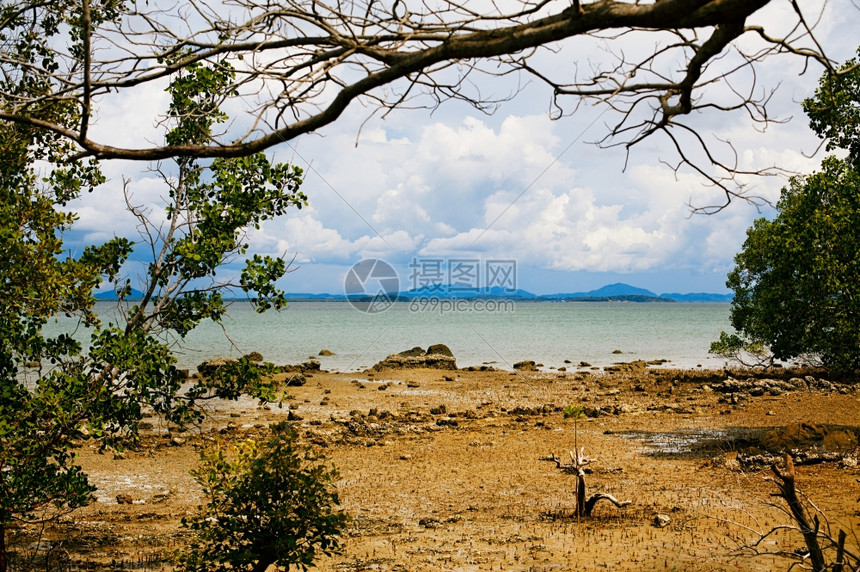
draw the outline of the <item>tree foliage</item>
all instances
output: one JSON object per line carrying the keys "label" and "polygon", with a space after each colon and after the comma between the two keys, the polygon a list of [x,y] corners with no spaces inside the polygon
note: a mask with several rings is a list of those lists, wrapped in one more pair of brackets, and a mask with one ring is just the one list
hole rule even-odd
{"label": "tree foliage", "polygon": [[[266,381],[269,370],[243,358],[181,392],[186,376],[177,369],[172,346],[205,318],[219,322],[225,313],[224,290],[233,289],[247,294],[260,311],[285,305],[284,294],[274,284],[288,269],[283,258],[256,255],[247,261],[237,281],[219,279],[220,267],[247,253],[246,231],[307,201],[300,190],[302,170],[288,165],[272,164],[263,154],[217,159],[206,164],[197,159],[180,159],[170,172],[163,172],[169,199],[162,217],[134,205],[130,189],[127,195],[129,207],[138,218],[141,233],[137,242],[123,236],[86,248],[76,257],[64,249],[63,236],[73,227],[76,215],[68,210],[72,200],[105,182],[97,161],[74,157],[78,150],[74,142],[33,124],[7,124],[0,132],[0,268],[0,450],[0,572],[7,570],[6,530],[14,521],[40,522],[90,502],[93,488],[74,460],[73,447],[82,440],[95,439],[101,448],[123,446],[136,440],[140,418],[149,410],[178,425],[201,419],[200,400],[216,397],[235,398],[245,392],[264,400],[276,398],[276,388]],[[168,88],[172,101],[168,136],[177,142],[206,137],[206,131],[227,118],[209,106],[212,91],[231,79],[231,70],[222,67],[210,72],[199,69],[180,74]],[[35,113],[44,121],[75,125],[86,111],[75,103],[47,99]],[[28,97],[49,90],[38,74],[22,67],[18,77],[5,76],[6,88]],[[43,333],[46,322],[61,313],[74,318],[90,332],[88,345],[68,332],[51,337]],[[95,288],[113,288],[121,300],[117,314],[106,317],[95,314]],[[35,66],[52,67],[54,53],[23,37],[16,46]],[[132,253],[148,261],[141,283],[133,283],[124,266]],[[57,19],[41,23],[49,29],[68,25],[67,3],[59,2]],[[134,286],[145,292],[140,300],[127,300]],[[3,5],[4,19],[14,9]]]}
{"label": "tree foliage", "polygon": [[179,558],[181,569],[190,572],[227,572],[234,571],[263,572],[273,565],[279,570],[288,570],[293,566],[305,570],[312,565],[318,554],[332,554],[339,546],[338,536],[346,522],[346,514],[336,508],[339,502],[338,495],[332,484],[338,474],[325,465],[323,457],[309,448],[298,444],[296,432],[285,424],[272,426],[272,436],[261,442],[252,440],[241,442],[228,449],[218,448],[203,453],[201,465],[192,475],[202,487],[207,501],[195,516],[183,520],[183,525],[194,532],[195,538],[187,552],[182,553]]}
{"label": "tree foliage", "polygon": [[856,58],[848,61],[833,74],[825,74],[821,79],[813,97],[804,100],[803,108],[810,119],[810,127],[825,140],[827,150],[844,149],[848,151],[850,160],[854,163],[855,167],[860,166],[860,65]]}
{"label": "tree foliage", "polygon": [[839,75],[824,75],[814,97],[804,101],[812,126],[826,141],[829,149],[843,148],[849,152],[847,158],[827,157],[818,172],[792,178],[784,189],[777,207],[778,215],[772,220],[762,218],[755,220],[726,284],[735,292],[730,321],[739,334],[722,334],[720,341],[712,345],[712,351],[729,357],[745,350],[762,355],[765,347],[775,357],[782,360],[803,356],[819,359],[823,364],[843,373],[860,371],[860,169],[860,139],[856,125],[860,98],[860,69],[852,59],[842,67]]}
{"label": "tree foliage", "polygon": [[[774,0],[697,0],[554,2],[526,0],[480,6],[449,0],[429,4],[410,0],[382,3],[366,0],[332,3],[319,0],[200,2],[174,4],[84,0],[20,1],[0,8],[0,121],[39,126],[73,143],[82,155],[155,161],[175,157],[232,157],[249,155],[318,130],[336,121],[350,105],[358,104],[383,115],[396,108],[434,108],[448,100],[458,100],[490,113],[530,82],[546,88],[554,118],[575,112],[584,101],[607,107],[605,145],[631,146],[654,135],[665,137],[666,161],[676,168],[686,165],[730,193],[740,193],[732,177],[743,172],[732,149],[699,132],[692,117],[699,113],[741,113],[762,129],[779,118],[767,109],[774,87],[758,85],[759,69],[771,56],[789,55],[833,68],[810,23],[821,19],[822,4],[791,3],[795,24],[777,32],[777,22],[750,23],[755,14]],[[90,134],[101,104],[169,82],[180,97],[190,81],[194,99],[205,85],[206,101],[192,113],[183,113],[183,128],[139,148],[125,146],[109,136]],[[77,122],[58,122],[38,115],[40,106],[69,101],[79,111]],[[20,93],[16,88],[24,74],[40,85],[41,93]],[[243,112],[218,132],[209,128],[223,121],[226,104]],[[155,121],[167,121],[185,101],[177,96]]]}

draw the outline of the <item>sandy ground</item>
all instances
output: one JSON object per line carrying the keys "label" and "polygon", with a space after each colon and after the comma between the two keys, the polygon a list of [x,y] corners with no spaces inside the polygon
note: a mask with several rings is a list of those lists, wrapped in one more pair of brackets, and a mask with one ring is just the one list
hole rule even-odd
{"label": "sandy ground", "polygon": [[[192,513],[202,498],[190,474],[202,450],[220,440],[265,436],[269,423],[285,419],[291,410],[304,438],[321,448],[340,473],[337,487],[351,519],[341,554],[318,562],[323,571],[559,570],[786,570],[792,561],[738,549],[758,539],[758,532],[789,521],[768,503],[777,502],[767,467],[738,467],[735,453],[772,429],[796,423],[818,424],[860,432],[860,391],[853,387],[809,387],[754,395],[714,391],[725,375],[638,368],[612,373],[590,371],[540,372],[405,370],[358,374],[314,373],[304,386],[292,388],[283,408],[244,401],[214,405],[204,426],[178,435],[153,421],[140,449],[115,457],[84,446],[80,461],[98,489],[96,503],[63,517],[60,525],[43,530],[55,569],[170,570],[167,558],[188,541],[179,519]],[[832,446],[836,461],[798,466],[798,486],[827,515],[831,528],[849,530],[849,545],[860,537],[860,469],[851,461],[858,456],[856,441]],[[586,479],[588,493],[605,492],[633,503],[622,509],[601,501],[589,519],[573,515],[575,478],[544,458],[554,453],[566,460],[574,444],[574,421],[565,419],[560,409],[569,404],[582,405],[592,416],[578,423],[578,442],[593,461]],[[44,569],[45,552],[35,552],[38,529],[15,530],[11,540],[21,554],[39,554],[32,568]],[[792,551],[803,546],[799,533],[790,531],[767,538],[760,551]],[[653,526],[658,513],[671,518],[668,527]],[[117,504],[117,495],[126,495],[133,504]]]}

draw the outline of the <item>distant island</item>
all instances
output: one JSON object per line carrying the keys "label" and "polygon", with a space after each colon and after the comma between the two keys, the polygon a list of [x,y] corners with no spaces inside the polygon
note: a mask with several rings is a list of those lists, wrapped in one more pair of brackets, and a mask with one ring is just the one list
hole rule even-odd
{"label": "distant island", "polygon": [[[454,285],[437,285],[389,294],[399,301],[410,301],[417,298],[432,297],[443,299],[500,299],[520,301],[549,302],[627,302],[650,303],[701,302],[727,303],[732,301],[733,294],[704,293],[669,293],[659,294],[623,283],[614,283],[591,291],[540,295],[521,289],[505,289],[500,287],[468,289]],[[287,299],[294,301],[341,301],[349,299],[345,294],[335,294],[287,293]],[[370,294],[351,296],[353,300],[371,299]]]}
{"label": "distant island", "polygon": [[[732,301],[733,294],[703,293],[669,293],[659,294],[623,283],[614,283],[591,291],[540,295],[521,289],[506,289],[498,287],[475,289],[467,289],[453,285],[437,285],[399,292],[392,296],[397,300],[407,302],[417,298],[464,299],[470,300],[481,299],[499,299],[519,301],[548,302],[626,302],[649,303],[702,302],[727,303]],[[338,301],[371,299],[370,295],[347,296],[343,294],[286,293],[288,301]],[[115,291],[106,291],[95,294],[97,300],[118,300]],[[133,289],[131,295],[125,299],[134,300],[142,298],[143,293]]]}

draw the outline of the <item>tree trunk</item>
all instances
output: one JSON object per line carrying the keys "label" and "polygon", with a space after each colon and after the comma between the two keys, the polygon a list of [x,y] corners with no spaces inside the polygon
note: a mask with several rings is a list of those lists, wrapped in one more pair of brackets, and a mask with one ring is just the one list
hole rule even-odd
{"label": "tree trunk", "polygon": [[586,509],[585,490],[586,488],[584,476],[584,472],[580,469],[578,476],[576,495],[576,508],[577,516],[580,517],[586,516]]}
{"label": "tree trunk", "polygon": [[0,572],[7,572],[7,558],[6,535],[6,527],[4,523],[0,522]]}
{"label": "tree trunk", "polygon": [[770,467],[779,480],[776,484],[780,490],[780,496],[785,499],[793,516],[799,527],[809,550],[813,572],[823,572],[826,567],[821,549],[818,540],[819,519],[816,515],[813,520],[814,525],[810,522],[805,510],[796,493],[795,484],[795,469],[790,455],[784,454],[786,469],[782,473],[774,464]]}

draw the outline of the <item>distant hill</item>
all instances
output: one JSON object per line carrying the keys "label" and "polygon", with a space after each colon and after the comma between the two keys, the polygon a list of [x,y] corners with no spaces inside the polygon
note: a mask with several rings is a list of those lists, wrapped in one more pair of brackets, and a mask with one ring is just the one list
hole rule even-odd
{"label": "distant hill", "polygon": [[598,289],[586,292],[562,293],[542,296],[545,298],[558,298],[562,299],[583,298],[598,298],[602,299],[606,298],[622,296],[634,296],[650,298],[660,298],[657,294],[648,290],[636,287],[623,283],[613,283],[615,284],[606,285]]}
{"label": "distant hill", "polygon": [[[396,297],[398,301],[408,301],[424,297],[470,299],[498,299],[557,302],[565,301],[588,302],[605,302],[610,301],[633,302],[659,302],[663,303],[680,302],[731,302],[732,294],[700,293],[668,293],[659,295],[649,290],[622,283],[614,283],[586,292],[562,293],[538,295],[523,289],[508,290],[498,286],[474,290],[455,285],[434,285],[399,292]],[[343,294],[331,294],[289,293],[286,299],[294,301],[343,301],[348,298]],[[365,296],[359,295],[352,298],[359,299]]]}

